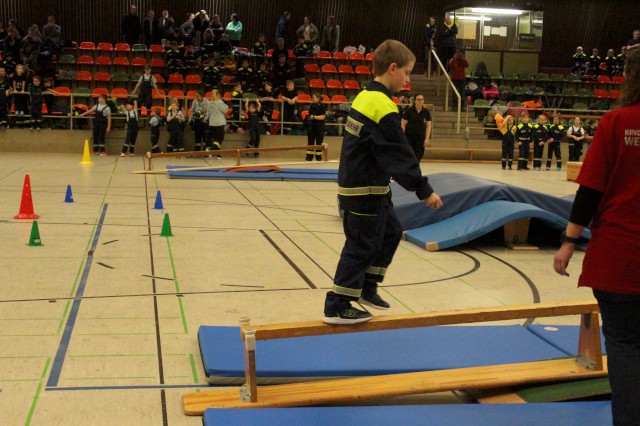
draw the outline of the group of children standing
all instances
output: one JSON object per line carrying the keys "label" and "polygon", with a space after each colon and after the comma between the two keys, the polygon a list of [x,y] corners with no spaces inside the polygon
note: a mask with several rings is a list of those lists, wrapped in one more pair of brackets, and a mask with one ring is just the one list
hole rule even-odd
{"label": "group of children standing", "polygon": [[529,170],[529,152],[533,143],[533,170],[542,170],[543,152],[546,144],[547,148],[546,169],[550,171],[554,155],[556,160],[556,169],[561,171],[562,163],[560,144],[565,137],[569,140],[569,161],[579,161],[582,155],[584,142],[588,144],[594,135],[598,124],[598,120],[592,120],[587,128],[582,128],[580,117],[575,117],[571,125],[562,122],[562,117],[558,114],[554,115],[550,125],[546,114],[541,114],[535,123],[531,123],[528,112],[524,112],[518,123],[512,115],[501,116],[498,112],[496,116],[496,123],[502,135],[502,170],[512,170],[512,164],[514,157],[514,149],[518,148],[517,170]]}

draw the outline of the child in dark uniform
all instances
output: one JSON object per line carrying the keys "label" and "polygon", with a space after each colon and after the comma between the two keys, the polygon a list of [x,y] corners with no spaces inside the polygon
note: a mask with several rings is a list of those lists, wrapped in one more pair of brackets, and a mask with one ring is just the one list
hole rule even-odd
{"label": "child in dark uniform", "polygon": [[184,152],[183,139],[183,125],[185,121],[185,117],[180,107],[176,97],[171,97],[171,105],[167,114],[167,124],[170,137],[167,147],[167,151],[171,152],[175,149],[179,152]]}
{"label": "child in dark uniform", "polygon": [[281,91],[282,100],[283,104],[283,118],[285,127],[292,126],[295,118],[295,109],[297,98],[297,91],[295,90],[293,81],[287,80],[285,90]]}
{"label": "child in dark uniform", "polygon": [[[258,148],[260,144],[260,124],[261,104],[259,100],[251,103],[248,97],[245,102],[245,115],[249,122],[249,127],[250,141],[246,148]],[[257,152],[253,154],[255,158],[259,158],[259,153]]]}
{"label": "child in dark uniform", "polygon": [[26,114],[28,105],[29,97],[27,90],[27,78],[24,72],[24,67],[22,64],[18,64],[14,75],[12,79],[13,81],[13,87],[15,111],[15,115],[19,117],[20,124],[23,124],[24,120],[24,115]]}
{"label": "child in dark uniform", "polygon": [[9,97],[11,89],[11,85],[8,78],[6,74],[6,69],[0,65],[0,131],[6,128],[8,124],[7,116],[8,114]]}
{"label": "child in dark uniform", "polygon": [[[314,93],[312,96],[312,103],[310,106],[306,120],[308,123],[308,146],[315,145],[320,146],[322,145],[325,133],[325,127],[326,109],[322,102],[319,94]],[[317,161],[322,161],[322,151],[317,149],[315,150],[310,150],[306,152],[306,161],[313,161],[314,155]]]}
{"label": "child in dark uniform", "polygon": [[151,74],[151,65],[146,65],[144,70],[144,74],[140,76],[140,77],[135,87],[132,92],[132,95],[136,93],[139,90],[137,101],[137,103],[140,107],[144,106],[149,112],[151,110],[152,102],[152,90],[154,89],[158,91],[157,81],[155,77]]}
{"label": "child in dark uniform", "polygon": [[42,109],[44,101],[44,94],[57,94],[53,89],[45,89],[42,84],[40,76],[34,76],[33,81],[29,89],[31,105],[31,130],[41,130],[42,120]]}
{"label": "child in dark uniform", "polygon": [[160,153],[159,145],[158,145],[160,134],[160,126],[163,120],[160,116],[160,109],[156,107],[153,111],[153,115],[149,121],[150,131],[151,135],[151,139],[152,153]]}
{"label": "child in dark uniform", "polygon": [[305,41],[304,36],[300,36],[298,39],[298,45],[294,47],[295,65],[296,72],[295,74],[296,78],[301,78],[305,77],[305,60],[309,53],[310,47]]}
{"label": "child in dark uniform", "polygon": [[126,127],[126,138],[121,151],[121,157],[125,157],[128,151],[130,156],[134,156],[136,142],[139,129],[137,104],[136,100],[127,99],[125,105]]}

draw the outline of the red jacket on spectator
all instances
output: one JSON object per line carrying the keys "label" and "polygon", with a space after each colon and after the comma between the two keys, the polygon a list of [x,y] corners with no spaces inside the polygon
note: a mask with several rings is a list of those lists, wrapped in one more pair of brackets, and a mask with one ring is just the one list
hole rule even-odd
{"label": "red jacket on spectator", "polygon": [[452,80],[465,80],[466,76],[465,75],[465,68],[469,67],[468,61],[461,55],[455,55],[449,62],[450,75]]}

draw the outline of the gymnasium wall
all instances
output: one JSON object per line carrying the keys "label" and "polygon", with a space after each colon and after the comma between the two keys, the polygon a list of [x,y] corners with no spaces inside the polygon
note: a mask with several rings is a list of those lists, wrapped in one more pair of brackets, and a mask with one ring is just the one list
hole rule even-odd
{"label": "gymnasium wall", "polygon": [[[259,32],[265,32],[268,42],[273,39],[278,18],[285,9],[292,12],[291,27],[297,28],[306,14],[321,29],[328,15],[334,14],[341,28],[341,46],[363,44],[369,49],[387,38],[397,38],[408,44],[422,62],[422,31],[429,15],[440,17],[451,2],[442,0],[367,0],[307,0],[303,2],[291,0],[185,0],[179,1],[159,0],[139,0],[134,2],[138,6],[140,15],[145,17],[147,9],[154,8],[158,17],[162,8],[168,8],[177,23],[183,23],[185,12],[203,9],[218,13],[226,25],[232,12],[238,13],[245,27],[243,38],[246,45],[254,42]],[[566,67],[576,45],[582,45],[589,54],[592,47],[599,47],[602,55],[610,46],[617,51],[630,37],[640,15],[640,3],[636,0],[564,0],[560,1],[546,1],[541,65],[548,67]],[[49,14],[54,13],[63,28],[64,37],[79,41],[118,41],[121,17],[126,13],[131,0],[4,0],[0,2],[0,21],[5,22],[14,17],[25,27],[33,23],[44,25]]]}

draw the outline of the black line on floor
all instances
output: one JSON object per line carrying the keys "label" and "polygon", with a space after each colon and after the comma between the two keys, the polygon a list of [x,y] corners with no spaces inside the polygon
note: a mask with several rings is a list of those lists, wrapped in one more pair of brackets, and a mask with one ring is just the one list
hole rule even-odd
{"label": "black line on floor", "polygon": [[[504,260],[498,257],[488,253],[475,247],[472,248],[478,251],[502,263],[514,271],[523,278],[531,290],[532,293],[533,303],[540,303],[541,301],[540,293],[535,284],[525,273],[515,266]],[[521,326],[525,327],[532,324],[535,319],[536,318],[528,318]]]}
{"label": "black line on floor", "polygon": [[95,263],[106,268],[111,269],[116,269],[116,268],[101,262],[97,262]]}
{"label": "black line on floor", "polygon": [[[311,256],[305,251],[286,233],[288,231],[285,231],[281,230],[282,234],[302,253],[314,264],[316,265],[316,267],[332,280],[333,280],[333,276],[327,271]],[[314,231],[306,231],[304,232],[315,233]]]}
{"label": "black line on floor", "polygon": [[157,293],[135,294],[112,295],[94,296],[84,296],[81,298],[68,297],[52,298],[20,299],[0,300],[0,303],[15,303],[36,302],[45,301],[51,303],[56,301],[73,300],[79,299],[83,300],[88,299],[102,299],[117,298],[140,297],[166,296],[187,295],[227,294],[228,293],[243,293],[252,291],[259,292],[292,291],[309,290],[306,288],[286,288],[266,289],[268,288],[249,290],[234,290],[212,291],[181,292]]}
{"label": "black line on floor", "polygon": [[105,245],[109,244],[120,241],[118,240],[113,240],[106,242],[102,243],[102,245]]}
{"label": "black line on floor", "polygon": [[318,289],[309,278],[304,273],[293,261],[267,234],[264,230],[260,230],[260,232],[270,243],[276,250],[298,274],[305,282],[311,289]]}
{"label": "black line on floor", "polygon": [[175,281],[174,280],[173,278],[168,278],[155,276],[143,274],[142,277],[145,277],[155,279],[171,281]]}
{"label": "black line on floor", "polygon": [[481,264],[479,260],[473,256],[469,254],[462,251],[456,250],[452,250],[468,257],[474,262],[474,266],[469,270],[460,274],[454,276],[432,280],[420,282],[411,283],[407,283],[388,285],[384,285],[385,288],[398,287],[409,286],[434,283],[446,281],[455,279],[463,277],[471,274],[476,272],[480,268]]}
{"label": "black line on floor", "polygon": [[[151,225],[148,186],[148,180],[145,174],[145,193],[147,220],[148,238],[152,283],[155,331],[160,385],[164,385],[164,372],[162,350],[162,345],[160,332],[159,319],[158,303],[155,274],[155,269],[153,247],[151,235]],[[168,426],[168,416],[165,390],[161,389],[160,394],[163,425]]]}

